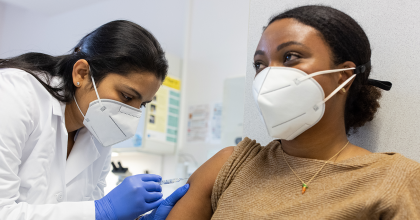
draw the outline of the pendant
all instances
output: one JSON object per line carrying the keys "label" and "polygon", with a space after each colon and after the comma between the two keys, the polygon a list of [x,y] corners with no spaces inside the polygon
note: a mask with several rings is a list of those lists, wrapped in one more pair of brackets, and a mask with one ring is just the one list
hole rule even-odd
{"label": "pendant", "polygon": [[302,196],[304,194],[307,188],[308,188],[306,184],[303,183],[302,186]]}

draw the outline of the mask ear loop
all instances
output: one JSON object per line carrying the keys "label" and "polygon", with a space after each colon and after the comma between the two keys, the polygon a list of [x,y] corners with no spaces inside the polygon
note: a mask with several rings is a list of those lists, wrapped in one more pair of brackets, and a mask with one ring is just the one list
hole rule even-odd
{"label": "mask ear loop", "polygon": [[[101,106],[103,106],[99,97],[99,94],[98,94],[94,79],[93,80],[93,75],[92,77],[90,66],[89,67],[89,72],[91,76],[91,77],[94,87],[98,100]],[[82,112],[76,100],[75,95],[73,97],[76,104],[80,112],[85,119],[85,115]]]}
{"label": "mask ear loop", "polygon": [[[345,86],[354,78],[355,78],[357,74],[354,74],[339,86],[325,98],[325,99],[314,106],[313,108],[316,112],[319,108],[319,106],[326,102],[339,91]],[[352,68],[350,69],[354,69],[356,68]],[[344,69],[347,70],[349,69]],[[343,70],[342,68],[341,70]]]}
{"label": "mask ear loop", "polygon": [[338,69],[327,70],[316,72],[311,74],[307,74],[307,75],[297,79],[295,79],[295,83],[299,84],[301,82],[310,78],[312,78],[319,75],[325,74],[338,72],[342,71],[355,69],[353,66],[352,68],[348,68]]}
{"label": "mask ear loop", "polygon": [[353,74],[353,75],[338,87],[329,95],[327,95],[329,96],[325,98],[324,101],[321,102],[321,104],[326,102],[340,90],[345,86],[354,78],[356,77],[356,74]]}
{"label": "mask ear loop", "polygon": [[101,102],[101,100],[98,93],[95,83],[91,70],[89,65],[89,73],[90,73],[94,88],[99,102],[101,106],[103,106]]}
{"label": "mask ear loop", "polygon": [[73,97],[76,104],[80,112],[85,119],[85,116],[82,112],[76,100],[75,95]]}
{"label": "mask ear loop", "polygon": [[[339,72],[347,70],[352,70],[357,68],[351,67],[353,68],[348,68],[338,69],[326,70],[317,72],[310,74],[306,74],[308,75],[295,79],[294,81],[296,84],[297,85],[301,82],[310,78],[312,78],[319,75],[331,73]],[[352,76],[343,83],[332,92],[329,96],[319,103],[312,107],[316,111],[318,110],[320,105],[321,105],[327,101],[340,90],[351,80],[357,75],[355,74]]]}

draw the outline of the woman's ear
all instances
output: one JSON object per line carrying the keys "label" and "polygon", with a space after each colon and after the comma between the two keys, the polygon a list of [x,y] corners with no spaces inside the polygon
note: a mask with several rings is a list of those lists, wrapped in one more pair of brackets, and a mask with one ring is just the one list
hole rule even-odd
{"label": "woman's ear", "polygon": [[[354,70],[348,70],[340,72],[340,75],[338,81],[338,85],[340,85],[343,83],[352,76],[353,76],[354,72]],[[355,68],[356,66],[353,62],[349,61],[346,61],[338,66],[339,69],[351,68]],[[340,90],[339,93],[346,94],[349,90],[354,80],[354,78],[344,86],[343,89]]]}
{"label": "woman's ear", "polygon": [[87,85],[89,81],[89,66],[88,62],[84,59],[80,59],[74,64],[72,73],[73,83],[75,86],[79,88],[83,86],[83,85]]}

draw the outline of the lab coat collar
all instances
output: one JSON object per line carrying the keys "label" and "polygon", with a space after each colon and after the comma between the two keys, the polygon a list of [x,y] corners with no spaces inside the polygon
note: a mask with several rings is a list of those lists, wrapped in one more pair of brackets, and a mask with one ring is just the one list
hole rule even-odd
{"label": "lab coat collar", "polygon": [[[66,103],[61,102],[56,99],[55,97],[51,96],[53,108],[53,114],[62,117],[60,116],[64,116],[65,109]],[[49,81],[50,86],[55,87],[59,86],[62,82],[62,79],[59,77],[51,77]]]}
{"label": "lab coat collar", "polygon": [[62,117],[64,115],[66,104],[59,101],[58,100],[51,96],[52,102],[53,113],[54,115]]}
{"label": "lab coat collar", "polygon": [[101,156],[102,146],[96,146],[93,137],[90,133],[87,128],[82,128],[79,132],[75,142],[72,150],[67,160],[66,167],[66,171],[65,175],[66,183],[67,184],[79,174],[84,171],[84,170]]}

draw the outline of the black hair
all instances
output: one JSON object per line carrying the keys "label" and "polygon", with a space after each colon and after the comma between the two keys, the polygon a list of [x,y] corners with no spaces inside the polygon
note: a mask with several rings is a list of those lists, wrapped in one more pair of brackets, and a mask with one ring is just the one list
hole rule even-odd
{"label": "black hair", "polygon": [[[73,83],[72,74],[74,64],[81,59],[85,59],[89,64],[94,79],[97,84],[110,73],[114,73],[122,75],[126,75],[134,71],[145,71],[153,73],[159,79],[163,81],[167,74],[168,64],[163,51],[159,43],[152,34],[142,27],[132,22],[123,20],[117,20],[105,24],[83,37],[70,53],[62,56],[53,56],[41,53],[30,52],[14,57],[6,59],[0,59],[0,68],[17,68],[26,71],[34,76],[48,91],[53,96],[58,100],[62,102],[68,102],[72,100],[76,89]],[[60,84],[56,86],[49,85],[52,77],[60,77],[62,80]]]}
{"label": "black hair", "polygon": [[[323,39],[329,46],[332,52],[332,60],[335,66],[350,60],[358,66],[363,65],[369,62],[371,58],[371,50],[369,41],[367,36],[359,24],[352,18],[348,15],[338,10],[331,7],[319,5],[309,5],[291,9],[272,17],[267,26],[276,21],[281,19],[290,18],[297,20],[299,22],[312,27],[318,31]],[[371,70],[371,66],[367,65],[364,73],[359,73],[355,79],[348,92],[345,108],[345,129],[348,136],[351,131],[356,132],[358,128],[362,126],[367,122],[373,120],[375,114],[380,106],[378,101],[381,96],[381,91],[377,88],[368,84],[368,80]]]}

